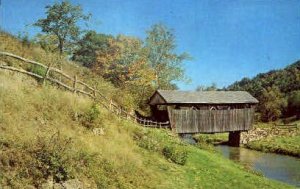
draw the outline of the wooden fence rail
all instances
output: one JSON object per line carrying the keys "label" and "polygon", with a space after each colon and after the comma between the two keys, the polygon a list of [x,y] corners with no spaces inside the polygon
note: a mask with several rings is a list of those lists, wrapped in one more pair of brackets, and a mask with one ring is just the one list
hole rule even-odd
{"label": "wooden fence rail", "polygon": [[[76,94],[82,94],[87,96],[95,100],[100,104],[113,113],[119,117],[125,119],[132,120],[146,127],[159,128],[169,128],[170,126],[169,122],[158,122],[150,120],[140,118],[131,113],[121,106],[120,106],[111,99],[102,94],[101,91],[97,90],[96,87],[92,87],[82,81],[79,80],[76,75],[72,77],[60,70],[54,67],[51,67],[51,65],[47,66],[41,63],[34,61],[6,52],[0,52],[0,55],[9,57],[17,59],[23,62],[31,64],[42,67],[45,71],[45,75],[41,75],[19,68],[2,64],[0,64],[0,69],[3,69],[21,73],[34,77],[42,80],[43,85],[48,80],[50,82],[63,87],[68,90]],[[50,73],[51,71],[56,73],[66,78],[72,82],[72,87],[62,81],[54,78],[50,77]],[[90,91],[86,91],[78,87],[79,84],[83,86]]]}

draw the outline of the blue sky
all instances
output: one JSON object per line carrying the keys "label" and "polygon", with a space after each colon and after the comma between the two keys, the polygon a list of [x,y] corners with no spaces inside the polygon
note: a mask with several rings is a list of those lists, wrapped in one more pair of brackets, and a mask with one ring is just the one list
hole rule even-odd
{"label": "blue sky", "polygon": [[[177,41],[177,52],[187,52],[193,57],[192,61],[185,62],[186,73],[192,80],[190,84],[178,83],[181,90],[193,90],[199,85],[209,85],[214,82],[220,87],[226,86],[245,77],[253,77],[258,73],[281,68],[300,59],[300,0],[193,0],[69,0],[74,4],[80,4],[86,13],[93,13],[88,27],[100,33],[133,35],[145,39],[145,32],[152,25],[156,23],[163,23],[174,30]],[[33,23],[39,18],[44,17],[44,7],[56,1],[52,0],[2,0],[0,22],[1,28],[14,34],[21,32],[28,32],[31,36],[39,32],[38,28],[27,26]]]}

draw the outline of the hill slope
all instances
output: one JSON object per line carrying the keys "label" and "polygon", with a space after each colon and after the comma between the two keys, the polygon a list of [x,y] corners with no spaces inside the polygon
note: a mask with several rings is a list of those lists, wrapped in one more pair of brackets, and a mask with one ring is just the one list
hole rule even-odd
{"label": "hill slope", "polygon": [[236,82],[226,88],[228,90],[243,90],[249,92],[260,101],[259,105],[257,109],[261,116],[260,117],[262,121],[274,121],[281,117],[288,117],[293,116],[292,119],[286,119],[286,121],[290,121],[295,120],[300,117],[300,61],[298,61],[280,70],[274,70],[264,73],[259,74],[252,79],[246,78]]}
{"label": "hill slope", "polygon": [[[239,165],[221,157],[221,155],[192,146],[183,143],[169,131],[143,128],[131,122],[121,120],[87,98],[64,91],[50,85],[42,86],[35,80],[23,75],[6,71],[0,70],[0,184],[2,188],[50,187],[54,184],[59,185],[65,185],[69,182],[80,185],[84,188],[231,188],[251,188],[255,186],[259,188],[288,188],[289,186],[257,175]],[[37,47],[27,47],[11,36],[3,34],[1,38],[7,42],[1,45],[1,49],[13,53],[44,62],[50,61],[55,55],[46,53]],[[121,92],[102,79],[92,75],[89,71],[77,66],[71,62],[65,62],[63,66],[68,73],[80,73],[89,82],[95,82],[105,95],[116,94]],[[122,96],[118,99],[125,104],[127,99]]]}
{"label": "hill slope", "polygon": [[280,90],[281,92],[286,94],[287,95],[293,91],[300,90],[300,60],[283,69],[277,70],[273,70],[266,73],[262,73],[258,75],[251,79],[247,78],[245,78],[240,81],[238,81],[227,87],[227,89],[232,90],[245,90],[249,92],[256,97],[259,97],[261,92],[263,88],[265,88],[273,86],[277,86]]}
{"label": "hill slope", "polygon": [[[96,105],[99,114],[95,113],[95,107],[91,100],[68,92],[61,91],[50,86],[40,87],[34,80],[25,78],[21,75],[7,73],[0,70],[0,155],[0,175],[1,185],[16,188],[32,185],[39,187],[50,180],[57,182],[64,182],[65,180],[76,179],[87,188],[175,188],[218,188],[222,187],[245,188],[251,188],[255,185],[261,188],[287,188],[284,184],[268,180],[249,172],[240,166],[223,158],[217,154],[199,149],[188,145],[182,144],[177,137],[167,131],[154,129],[146,129],[129,122],[120,120]],[[172,148],[179,150],[174,154],[180,156],[181,147],[185,148],[189,153],[186,165],[178,165],[165,158],[161,149]],[[90,123],[96,128],[104,129],[104,135],[97,135],[88,128]]]}

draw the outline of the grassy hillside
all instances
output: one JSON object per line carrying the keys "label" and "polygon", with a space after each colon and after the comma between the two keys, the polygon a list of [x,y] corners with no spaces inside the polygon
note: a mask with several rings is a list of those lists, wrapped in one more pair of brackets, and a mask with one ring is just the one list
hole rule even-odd
{"label": "grassy hillside", "polygon": [[[106,96],[113,99],[117,103],[126,107],[130,109],[135,108],[132,97],[125,91],[121,91],[113,86],[110,82],[106,81],[92,72],[87,68],[68,60],[65,56],[61,58],[59,54],[57,54],[43,50],[40,46],[23,40],[23,41],[13,36],[6,32],[0,31],[0,51],[8,52],[23,57],[27,59],[36,61],[41,63],[47,65],[51,64],[52,67],[60,68],[61,66],[63,71],[72,77],[76,75],[78,78],[91,86],[95,87],[101,91]],[[16,66],[17,67],[22,66],[24,69],[24,63],[15,59],[9,58],[2,56],[0,62],[10,65]],[[30,71],[34,71],[35,72],[40,70],[33,70],[29,67]],[[120,92],[122,92],[123,96],[119,96]]]}
{"label": "grassy hillside", "polygon": [[[50,85],[42,86],[35,80],[23,75],[0,70],[0,188],[24,188],[32,186],[42,188],[54,183],[64,183],[75,179],[84,188],[200,188],[253,188],[253,186],[260,188],[289,188],[289,186],[278,182],[269,180],[250,171],[222,157],[218,154],[185,144],[169,131],[154,129],[145,129],[129,121],[121,120],[87,98],[67,92]],[[2,33],[1,40],[5,40],[6,44],[1,44],[1,49],[42,62],[47,62],[48,58],[56,55],[46,53],[37,47],[31,46],[26,46],[11,36]],[[72,63],[65,61],[63,66],[67,73],[81,73],[87,82],[96,82],[106,95],[115,95],[121,92],[114,88],[108,83]],[[125,103],[126,97],[118,100]]]}
{"label": "grassy hillside", "polygon": [[292,92],[300,89],[300,60],[296,62],[295,62],[283,69],[269,71],[269,72],[259,74],[253,78],[252,79],[246,78],[245,78],[240,81],[238,81],[227,87],[229,88],[226,89],[233,90],[244,90],[248,91],[253,95],[257,97],[259,97],[260,94],[263,88],[265,88],[273,86],[277,86],[280,90],[283,93],[288,94]]}
{"label": "grassy hillside", "polygon": [[[286,185],[265,179],[250,172],[240,166],[221,157],[220,155],[183,144],[171,133],[167,131],[151,129],[145,129],[132,123],[118,119],[100,107],[96,106],[99,113],[95,116],[93,102],[89,99],[56,89],[50,86],[40,87],[35,81],[16,74],[12,74],[0,71],[0,83],[0,170],[1,185],[16,188],[21,188],[28,185],[40,186],[48,180],[52,179],[57,182],[75,178],[83,183],[85,187],[98,188],[202,188],[210,187],[215,188],[242,188],[251,188],[255,185],[261,188],[286,188]],[[187,161],[185,165],[180,165],[173,162],[171,156],[167,156],[163,150],[175,148],[175,152],[170,153],[176,157],[181,157],[182,146],[189,152]],[[91,123],[97,128],[103,128],[104,135],[96,135],[86,126]]]}

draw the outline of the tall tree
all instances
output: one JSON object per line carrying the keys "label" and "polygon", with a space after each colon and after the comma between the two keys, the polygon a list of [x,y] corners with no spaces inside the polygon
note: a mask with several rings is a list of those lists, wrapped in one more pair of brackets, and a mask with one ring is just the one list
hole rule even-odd
{"label": "tall tree", "polygon": [[147,35],[145,47],[148,51],[148,62],[151,67],[155,70],[155,82],[156,88],[161,88],[166,89],[174,87],[173,81],[183,80],[186,81],[186,77],[184,71],[183,64],[182,66],[183,61],[189,58],[189,55],[186,53],[178,54],[175,52],[176,46],[175,41],[175,37],[170,29],[165,26],[161,24],[154,24],[151,28],[147,33]]}
{"label": "tall tree", "polygon": [[287,104],[286,100],[283,95],[278,88],[279,87],[272,86],[274,87],[267,87],[267,89],[263,89],[262,94],[259,99],[260,103],[258,107],[258,108],[261,113],[262,118],[261,116],[262,121],[274,121],[279,118],[282,114],[282,112],[286,106]]}
{"label": "tall tree", "polygon": [[77,43],[77,48],[73,54],[72,59],[80,63],[89,68],[90,68],[94,67],[97,62],[97,53],[103,52],[101,53],[104,54],[109,48],[109,40],[114,38],[112,37],[114,36],[103,34],[99,34],[94,31],[88,31]]}
{"label": "tall tree", "polygon": [[67,1],[63,1],[60,3],[57,2],[52,5],[48,5],[44,8],[46,8],[46,12],[47,18],[39,19],[34,25],[41,28],[43,32],[56,36],[58,42],[57,47],[60,53],[63,54],[66,44],[76,40],[80,33],[80,29],[77,23],[81,20],[87,20],[89,17],[89,15],[84,15],[81,6],[77,5],[73,5]]}

